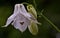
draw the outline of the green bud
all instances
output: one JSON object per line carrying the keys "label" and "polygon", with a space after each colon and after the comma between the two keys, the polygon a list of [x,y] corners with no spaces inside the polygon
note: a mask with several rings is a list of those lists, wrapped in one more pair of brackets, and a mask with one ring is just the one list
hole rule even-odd
{"label": "green bud", "polygon": [[28,5],[27,8],[28,12],[32,14],[36,19],[37,17],[37,13],[34,7],[32,6],[34,5]]}
{"label": "green bud", "polygon": [[38,31],[38,28],[37,24],[32,21],[31,20],[31,25],[28,26],[29,31],[34,35],[37,35]]}
{"label": "green bud", "polygon": [[31,19],[31,23],[28,27],[29,31],[34,35],[36,35],[38,32],[38,28],[37,23],[33,22],[36,20],[37,20],[37,13],[35,9],[32,5],[28,5],[27,8],[28,13],[32,14],[34,17],[31,18],[35,19],[34,18],[36,19],[33,21]]}

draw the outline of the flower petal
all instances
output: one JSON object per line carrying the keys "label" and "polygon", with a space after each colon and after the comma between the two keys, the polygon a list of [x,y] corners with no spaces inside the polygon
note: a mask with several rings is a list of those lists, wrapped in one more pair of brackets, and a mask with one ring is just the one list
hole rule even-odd
{"label": "flower petal", "polygon": [[22,32],[24,32],[26,30],[27,26],[28,25],[22,25],[18,22],[14,22],[14,27]]}
{"label": "flower petal", "polygon": [[19,5],[21,4],[15,4],[14,11],[15,14],[19,9]]}
{"label": "flower petal", "polygon": [[26,10],[23,4],[21,4],[20,3],[19,8],[20,13],[26,17],[32,17],[30,15]]}
{"label": "flower petal", "polygon": [[17,5],[15,5],[14,13],[8,18],[5,26],[1,26],[3,27],[6,27],[12,22],[19,12],[17,10]]}
{"label": "flower petal", "polygon": [[12,15],[8,18],[5,26],[1,26],[3,27],[7,27],[14,19],[16,15],[17,14],[14,14]]}
{"label": "flower petal", "polygon": [[[21,30],[19,31],[24,32],[26,29],[29,24],[30,26],[30,20],[29,20],[22,15],[23,14],[18,14],[15,19],[14,18],[13,24],[15,28]],[[24,22],[22,25],[21,22]]]}

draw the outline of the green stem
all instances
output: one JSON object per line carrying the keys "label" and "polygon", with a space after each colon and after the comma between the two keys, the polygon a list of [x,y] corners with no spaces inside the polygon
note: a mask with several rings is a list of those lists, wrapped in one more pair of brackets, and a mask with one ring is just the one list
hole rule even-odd
{"label": "green stem", "polygon": [[37,7],[36,2],[35,0],[33,0],[33,1],[35,8]]}
{"label": "green stem", "polygon": [[41,16],[49,23],[59,32],[60,32],[60,29],[54,24],[45,16],[42,14],[43,10],[42,9]]}
{"label": "green stem", "polygon": [[24,2],[22,3],[21,4],[31,5],[30,4],[26,2]]}

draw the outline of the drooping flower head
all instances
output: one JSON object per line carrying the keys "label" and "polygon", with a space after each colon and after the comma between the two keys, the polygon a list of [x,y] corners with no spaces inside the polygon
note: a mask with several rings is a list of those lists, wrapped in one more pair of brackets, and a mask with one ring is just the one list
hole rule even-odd
{"label": "drooping flower head", "polygon": [[27,8],[28,11],[27,12],[23,4],[16,4],[14,8],[14,13],[8,18],[5,26],[2,27],[7,27],[12,21],[12,24],[14,27],[22,32],[24,32],[27,28],[28,26],[29,31],[34,35],[36,35],[38,32],[38,28],[37,23],[38,23],[37,19],[37,15],[36,11],[32,5],[28,5]]}

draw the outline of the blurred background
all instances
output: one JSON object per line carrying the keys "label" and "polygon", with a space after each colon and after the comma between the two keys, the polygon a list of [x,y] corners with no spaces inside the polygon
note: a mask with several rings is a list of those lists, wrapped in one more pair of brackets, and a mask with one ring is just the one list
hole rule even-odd
{"label": "blurred background", "polygon": [[[40,12],[43,8],[44,10],[43,14],[50,20],[60,29],[60,0],[0,0],[0,34],[0,38],[58,38],[56,37],[58,33],[59,34],[60,34],[60,33],[57,32],[55,28],[54,30],[54,26],[53,28],[43,17],[39,17],[40,13]],[[37,12],[38,15],[38,19],[37,19],[41,24],[42,22],[42,25],[38,25],[39,31],[37,35],[35,35],[35,36],[30,33],[28,29],[24,32],[22,33],[18,30],[14,28],[11,24],[7,27],[6,28],[2,28],[1,26],[5,25],[7,18],[12,14],[14,9],[14,5],[18,3],[23,3],[21,2],[26,2],[32,4],[35,8]],[[59,36],[60,36],[60,35],[59,35]]]}

